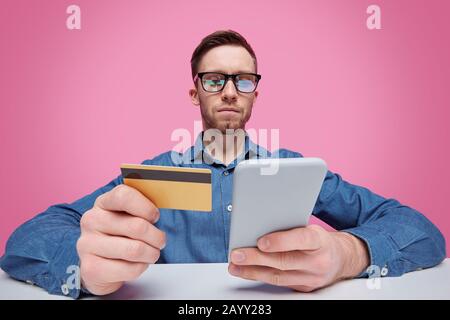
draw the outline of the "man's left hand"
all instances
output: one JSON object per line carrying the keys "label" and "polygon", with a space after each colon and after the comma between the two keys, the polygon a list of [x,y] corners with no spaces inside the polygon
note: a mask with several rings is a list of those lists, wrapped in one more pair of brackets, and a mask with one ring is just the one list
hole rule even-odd
{"label": "man's left hand", "polygon": [[229,272],[233,275],[246,279],[262,281],[273,285],[289,287],[298,291],[309,292],[329,285],[340,280],[354,277],[361,273],[369,264],[368,250],[364,242],[358,238],[346,232],[330,232],[317,225],[309,225],[309,226],[268,234],[258,239],[257,248],[241,248],[233,250],[229,267]]}

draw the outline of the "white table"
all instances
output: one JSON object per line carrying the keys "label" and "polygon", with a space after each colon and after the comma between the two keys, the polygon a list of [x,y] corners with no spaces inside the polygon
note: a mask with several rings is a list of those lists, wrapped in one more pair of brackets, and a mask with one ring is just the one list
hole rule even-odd
{"label": "white table", "polygon": [[[358,279],[343,281],[326,288],[310,293],[299,293],[286,288],[273,286],[257,282],[245,280],[231,276],[227,270],[227,264],[164,264],[151,266],[140,278],[125,285],[117,292],[103,297],[90,297],[90,299],[177,299],[210,300],[221,299],[226,300],[255,299],[272,300],[281,299],[285,300],[296,299],[358,299],[367,300],[390,299],[450,299],[450,259],[446,259],[443,263],[434,268],[408,273],[398,278]],[[50,295],[41,288],[11,279],[4,272],[0,271],[0,299],[68,299],[67,297]],[[375,281],[379,281],[379,289],[378,289]]]}

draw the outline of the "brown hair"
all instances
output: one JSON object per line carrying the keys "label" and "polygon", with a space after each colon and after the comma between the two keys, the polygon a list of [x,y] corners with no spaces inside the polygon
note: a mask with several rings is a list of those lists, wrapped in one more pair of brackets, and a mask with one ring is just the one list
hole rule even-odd
{"label": "brown hair", "polygon": [[198,66],[201,59],[208,51],[216,47],[224,45],[235,45],[244,47],[249,53],[252,57],[254,61],[256,73],[257,71],[257,61],[256,56],[252,48],[245,38],[237,32],[232,30],[220,30],[208,35],[202,39],[201,43],[197,46],[192,55],[191,62],[191,66],[192,78],[194,78],[198,71]]}

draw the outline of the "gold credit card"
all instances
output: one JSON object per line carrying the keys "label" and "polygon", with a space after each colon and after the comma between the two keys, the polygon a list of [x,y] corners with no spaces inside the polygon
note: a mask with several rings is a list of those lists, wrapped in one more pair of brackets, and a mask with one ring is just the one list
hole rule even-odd
{"label": "gold credit card", "polygon": [[150,165],[130,164],[122,164],[121,169],[123,180],[125,184],[136,189],[142,193],[148,198],[159,208],[177,209],[182,210],[207,211],[212,211],[212,200],[211,169],[206,169]]}

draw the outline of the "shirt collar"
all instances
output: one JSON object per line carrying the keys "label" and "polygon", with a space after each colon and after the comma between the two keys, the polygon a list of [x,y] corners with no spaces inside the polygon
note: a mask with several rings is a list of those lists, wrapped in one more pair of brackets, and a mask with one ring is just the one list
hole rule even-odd
{"label": "shirt collar", "polygon": [[[203,130],[197,137],[193,146],[192,146],[185,151],[183,155],[183,159],[188,159],[192,162],[197,162],[202,163],[208,157],[208,163],[221,163],[214,159],[205,151],[205,147],[203,143]],[[245,141],[244,152],[229,165],[236,164],[244,159],[248,159],[267,158],[271,156],[270,151],[258,145],[251,140],[247,132],[245,132]]]}

